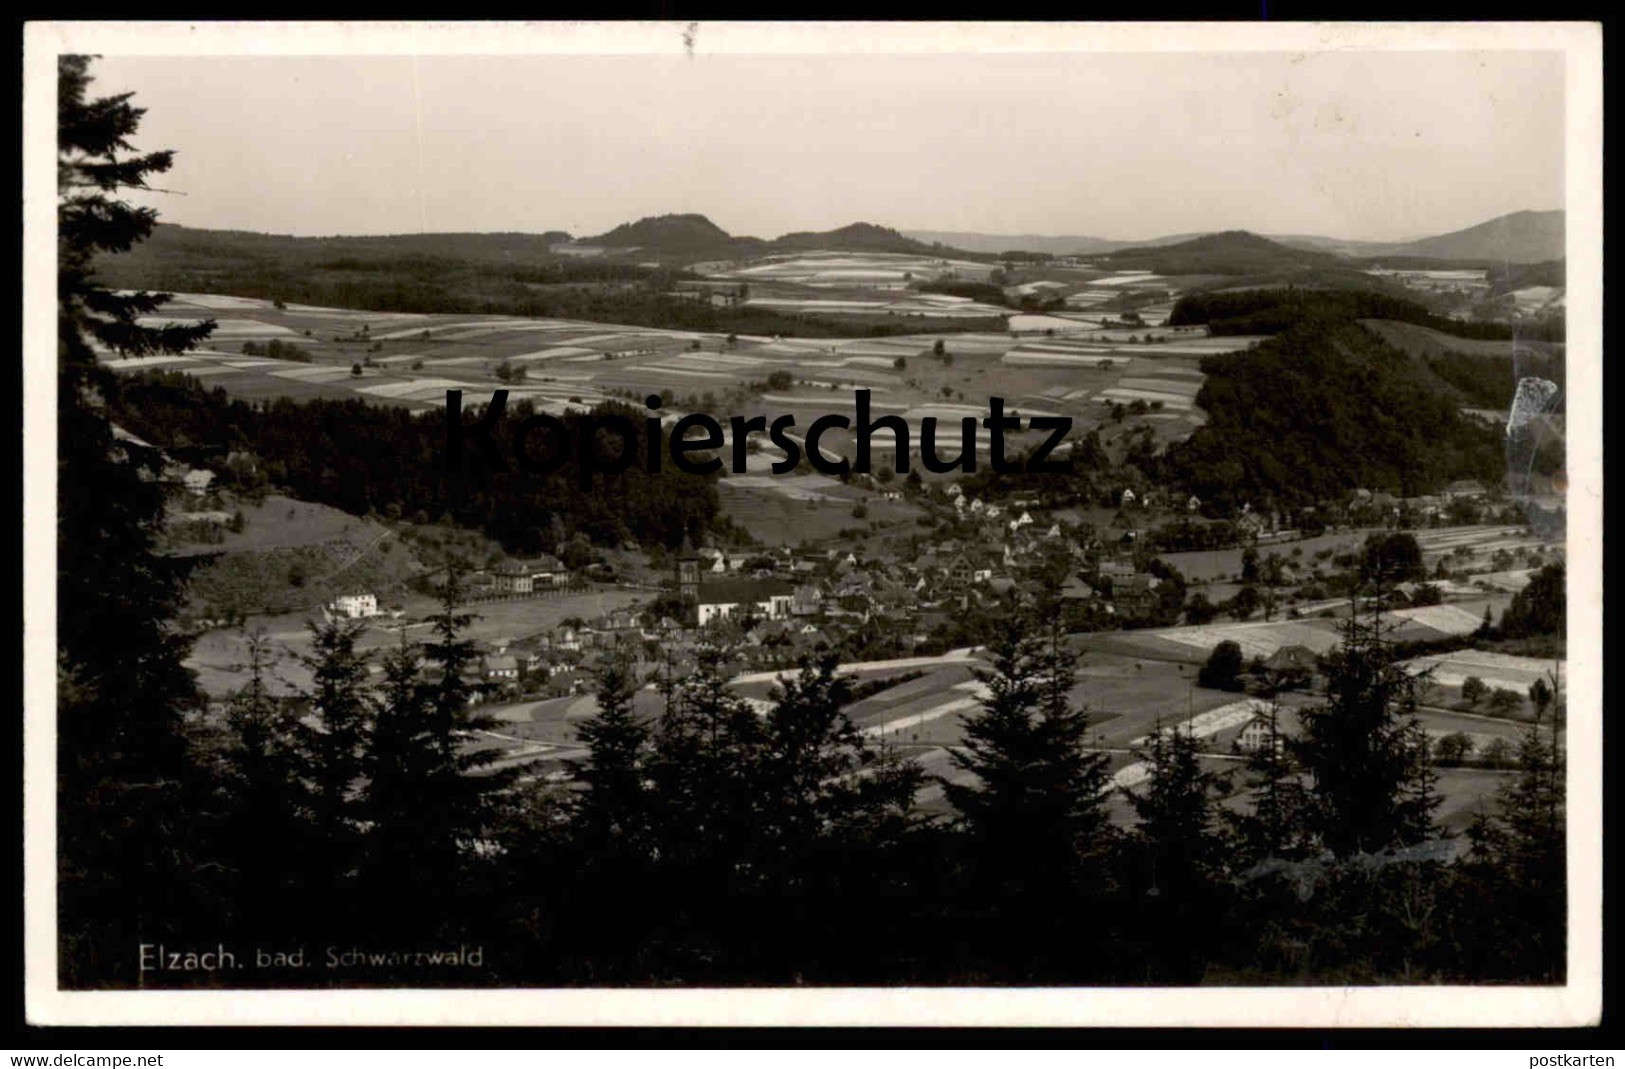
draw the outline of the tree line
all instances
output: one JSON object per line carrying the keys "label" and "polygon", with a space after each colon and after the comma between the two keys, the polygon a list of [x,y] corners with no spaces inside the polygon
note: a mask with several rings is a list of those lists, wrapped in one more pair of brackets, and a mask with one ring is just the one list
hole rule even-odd
{"label": "tree line", "polygon": [[[1415,301],[1366,289],[1314,289],[1292,286],[1192,294],[1179,299],[1169,315],[1169,327],[1206,325],[1212,335],[1278,334],[1309,316],[1341,320],[1382,319],[1416,324],[1456,337],[1481,340],[1536,340],[1533,325],[1458,320],[1434,314]],[[1562,341],[1560,320],[1555,337],[1548,337],[1552,327],[1542,327],[1537,340]]]}
{"label": "tree line", "polygon": [[[507,474],[484,470],[477,448],[462,471],[449,471],[445,413],[372,404],[359,400],[244,400],[175,372],[132,376],[111,409],[115,420],[132,433],[169,449],[249,452],[258,459],[258,476],[296,496],[360,515],[371,513],[424,524],[446,517],[459,525],[482,530],[509,552],[520,556],[555,550],[578,532],[599,545],[619,546],[628,539],[675,550],[687,539],[694,545],[724,522],[713,477],[686,473],[669,466],[651,473],[641,463],[583,490],[575,457],[550,475],[531,475],[517,470],[510,459]],[[629,417],[636,440],[628,444],[633,458],[645,455],[646,411],[609,401],[593,414],[617,412]],[[514,404],[491,437],[508,455],[514,428],[536,412],[527,399]],[[569,412],[561,418],[574,437],[588,416]],[[612,440],[602,447],[605,457],[617,456],[620,444]],[[237,477],[229,468],[220,475],[224,484]]]}

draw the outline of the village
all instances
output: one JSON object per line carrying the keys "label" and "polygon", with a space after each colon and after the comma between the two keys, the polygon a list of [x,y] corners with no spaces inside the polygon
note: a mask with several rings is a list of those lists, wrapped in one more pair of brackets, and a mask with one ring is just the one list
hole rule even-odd
{"label": "village", "polygon": [[[1246,512],[1230,525],[1235,544],[1198,550],[1160,550],[1157,525],[1179,523],[1179,530],[1222,527],[1199,516],[1194,497],[1183,506],[1194,522],[1161,505],[1156,495],[1123,490],[1115,522],[1101,530],[1021,498],[1001,504],[971,497],[953,485],[918,496],[930,509],[935,532],[873,547],[702,547],[672,556],[663,574],[640,568],[642,583],[606,579],[614,570],[599,562],[573,571],[552,555],[502,562],[469,574],[465,596],[475,607],[534,599],[567,600],[590,585],[642,590],[644,597],[594,618],[573,616],[560,626],[488,645],[487,680],[504,693],[523,696],[573,693],[588,685],[579,669],[596,648],[627,641],[648,646],[645,674],[707,640],[733,646],[741,670],[792,665],[802,656],[834,652],[853,660],[941,653],[955,636],[955,621],[1034,594],[1041,572],[1055,575],[1060,599],[1077,632],[1207,623],[1221,614],[1237,620],[1292,620],[1337,610],[1337,533],[1310,538],[1280,526],[1280,516]],[[1406,499],[1360,491],[1335,511],[1349,525],[1340,542],[1354,544],[1385,520],[1397,530],[1419,521],[1422,541],[1439,546],[1426,581],[1402,582],[1389,609],[1471,600],[1475,607],[1521,588],[1533,567],[1552,558],[1554,538],[1525,532],[1516,510],[1491,504],[1482,485],[1461,482],[1438,497]],[[326,611],[348,619],[386,616],[375,593],[357,592],[336,598]],[[1227,557],[1235,559],[1235,571],[1215,570]]]}
{"label": "village", "polygon": [[[1542,566],[1563,560],[1561,534],[1531,528],[1516,505],[1467,480],[1434,496],[1411,498],[1364,490],[1292,515],[1248,510],[1231,520],[1208,518],[1194,497],[1121,489],[1114,509],[1044,502],[1034,496],[977,497],[956,482],[863,488],[909,501],[923,513],[905,533],[822,545],[690,546],[578,557],[574,568],[549,553],[518,560],[498,553],[459,580],[479,648],[480,702],[503,726],[467,741],[562,783],[583,752],[575,728],[596,710],[594,668],[611,652],[628,658],[641,682],[639,710],[656,715],[663,685],[688,673],[702,649],[725,649],[735,691],[765,707],[777,682],[806,658],[836,657],[859,697],[848,712],[858,729],[951,780],[947,754],[978,694],[974,671],[991,622],[1042,596],[1054,598],[1084,668],[1074,697],[1101,725],[1093,745],[1112,756],[1115,786],[1132,786],[1145,769],[1136,752],[1149,734],[1178,724],[1201,739],[1205,760],[1222,767],[1258,747],[1266,729],[1291,733],[1295,709],[1315,699],[1318,659],[1339,643],[1370,538],[1414,538],[1422,564],[1379,606],[1393,638],[1420,651],[1410,664],[1433,681],[1423,714],[1458,826],[1495,782],[1530,711],[1523,691],[1554,667],[1538,658],[1473,651],[1470,642]],[[365,625],[361,647],[377,653],[427,637],[435,580],[425,575],[412,593],[351,590],[304,612],[258,619],[200,635],[196,665],[218,708],[241,684],[242,638],[257,627],[271,629],[288,698],[301,688],[300,658],[309,652],[305,620],[348,619]],[[1216,678],[1208,664],[1225,643],[1237,647],[1235,666]],[[1318,513],[1313,533],[1284,525]],[[927,809],[946,804],[935,787],[921,796]],[[183,490],[195,504],[207,492]]]}

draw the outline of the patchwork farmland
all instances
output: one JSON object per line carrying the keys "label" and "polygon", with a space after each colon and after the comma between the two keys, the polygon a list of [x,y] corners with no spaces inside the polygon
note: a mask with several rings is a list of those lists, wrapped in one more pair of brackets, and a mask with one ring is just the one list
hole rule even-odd
{"label": "patchwork farmland", "polygon": [[[836,339],[739,336],[500,316],[398,314],[279,304],[244,297],[183,293],[143,325],[156,326],[215,318],[217,330],[204,347],[182,355],[106,359],[115,371],[130,373],[151,369],[184,373],[242,398],[354,398],[424,410],[444,405],[447,390],[464,390],[464,405],[479,404],[500,387],[550,413],[585,410],[615,396],[639,402],[647,393],[669,391],[678,401],[665,415],[675,419],[683,399],[780,382],[761,397],[762,412],[794,412],[800,428],[827,413],[853,416],[853,390],[870,389],[874,415],[900,414],[910,429],[910,451],[917,454],[922,420],[937,417],[939,453],[957,454],[960,418],[985,416],[985,397],[997,393],[1018,414],[1072,416],[1076,435],[1106,420],[1112,405],[1145,401],[1148,419],[1165,439],[1182,438],[1203,421],[1193,404],[1203,379],[1198,364],[1204,355],[1243,348],[1254,340],[1176,333],[1153,345],[1124,330],[1104,330],[1074,321],[1022,330],[1022,316],[1011,316],[1011,331]],[[825,451],[851,454],[851,434],[826,435]],[[992,435],[977,423],[977,447],[985,457]],[[1033,446],[1045,435],[1027,435],[1017,446]],[[890,452],[889,431],[876,439]]]}

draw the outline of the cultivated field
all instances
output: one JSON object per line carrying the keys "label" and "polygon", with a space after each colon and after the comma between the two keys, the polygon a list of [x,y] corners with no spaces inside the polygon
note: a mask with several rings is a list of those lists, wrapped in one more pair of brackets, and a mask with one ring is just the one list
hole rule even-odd
{"label": "cultivated field", "polygon": [[[794,386],[773,396],[784,405],[830,406],[851,413],[850,391],[866,387],[876,393],[876,412],[965,397],[975,404],[992,392],[1087,419],[1099,417],[1100,401],[1156,401],[1171,413],[1188,413],[1202,378],[1196,362],[1205,354],[1243,348],[1253,340],[1174,335],[1162,344],[1143,344],[1133,332],[1104,330],[1076,320],[1058,320],[1041,325],[1013,316],[1010,332],[826,340],[749,336],[729,337],[572,321],[449,315],[403,315],[314,308],[200,294],[180,294],[153,323],[189,322],[217,315],[217,330],[207,347],[187,354],[108,360],[116,371],[160,369],[185,373],[240,397],[355,398],[419,408],[444,405],[446,390],[463,389],[465,404],[478,403],[499,387],[552,413],[591,406],[610,396],[672,390],[680,399],[767,380],[775,372],[789,372]],[[273,340],[296,345],[311,357],[309,364],[242,353],[241,345],[263,346]],[[497,372],[522,368],[525,377],[503,382]],[[932,354],[939,340],[946,346],[946,360]]]}
{"label": "cultivated field", "polygon": [[[1284,646],[1299,645],[1322,654],[1338,643],[1346,607],[1340,615],[1335,608],[1331,617],[1314,616],[1291,620],[1224,622],[1092,635],[1087,639],[1091,648],[1135,653],[1141,656],[1195,664],[1205,661],[1215,646],[1224,641],[1236,641],[1246,658],[1267,658]],[[1423,641],[1470,634],[1481,624],[1486,605],[1499,615],[1511,598],[1481,597],[1444,605],[1393,610],[1381,615],[1394,641]]]}
{"label": "cultivated field", "polygon": [[[582,411],[615,396],[639,404],[647,394],[668,390],[677,398],[663,413],[670,421],[685,411],[684,404],[788,375],[789,385],[767,389],[744,415],[793,413],[799,433],[824,413],[855,419],[853,390],[870,389],[873,415],[899,414],[908,425],[914,467],[918,465],[922,421],[938,419],[937,454],[950,459],[961,453],[961,420],[970,418],[980,466],[990,461],[991,433],[980,425],[990,396],[1004,397],[1007,413],[1065,415],[1073,420],[1072,438],[1110,421],[1112,406],[1144,401],[1152,410],[1112,429],[1119,431],[1142,421],[1162,444],[1186,437],[1205,417],[1192,405],[1203,378],[1197,364],[1204,354],[1244,347],[1252,339],[1209,339],[1195,332],[1169,332],[1161,344],[1149,344],[1131,330],[1101,330],[1097,323],[1072,318],[1043,326],[1016,318],[1008,331],[826,340],[759,336],[729,336],[570,321],[470,315],[413,315],[285,305],[247,298],[183,292],[153,322],[189,322],[215,316],[219,327],[206,348],[183,355],[108,360],[116,371],[159,369],[182,372],[240,398],[359,399],[427,411],[445,404],[447,390],[461,390],[465,407],[484,403],[498,387],[546,412]],[[724,490],[729,509],[762,538],[800,530],[806,538],[833,534],[851,523],[851,495],[815,493],[845,500],[796,516],[780,495],[805,496],[775,479],[770,486],[738,482]],[[836,277],[865,256],[800,257],[774,264],[762,278],[815,265],[831,273],[819,285],[878,284],[877,280]],[[262,353],[271,340],[294,345],[308,355],[309,363],[242,353],[244,343]],[[820,442],[825,454],[853,456],[854,435],[835,431]],[[879,432],[875,464],[893,464],[890,433]],[[1008,435],[1012,451],[1035,447],[1048,434]],[[913,294],[938,307],[959,306],[927,294]],[[899,510],[882,504],[873,517],[886,518]]]}

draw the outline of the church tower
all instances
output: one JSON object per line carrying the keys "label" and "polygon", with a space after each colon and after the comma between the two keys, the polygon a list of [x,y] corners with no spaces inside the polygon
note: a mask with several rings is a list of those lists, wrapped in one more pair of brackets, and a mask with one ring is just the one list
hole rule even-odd
{"label": "church tower", "polygon": [[699,558],[690,556],[679,557],[677,564],[677,579],[679,596],[683,601],[691,604],[697,602],[700,582]]}

